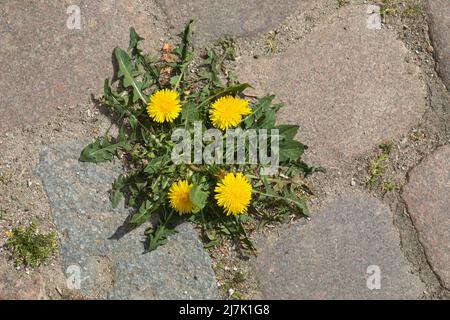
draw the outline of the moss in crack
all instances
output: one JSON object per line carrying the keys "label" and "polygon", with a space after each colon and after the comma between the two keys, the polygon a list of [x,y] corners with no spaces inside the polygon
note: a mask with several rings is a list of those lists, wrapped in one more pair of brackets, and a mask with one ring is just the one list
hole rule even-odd
{"label": "moss in crack", "polygon": [[0,175],[0,183],[3,184],[8,184],[10,180],[9,178],[3,175]]}
{"label": "moss in crack", "polygon": [[3,220],[7,213],[8,212],[4,209],[0,207],[0,220]]}
{"label": "moss in crack", "polygon": [[380,145],[379,148],[382,151],[373,158],[369,161],[368,170],[368,175],[365,179],[365,183],[369,188],[374,189],[380,187],[383,192],[393,191],[396,187],[395,183],[383,179],[383,175],[385,171],[388,160],[393,147],[393,142],[387,142]]}
{"label": "moss in crack", "polygon": [[244,272],[240,271],[233,271],[228,274],[230,276],[225,279],[225,280],[221,287],[221,288],[224,292],[224,294],[228,294],[229,298],[233,300],[242,300],[246,299],[244,295],[240,292],[240,287],[244,285],[246,280],[246,275]]}
{"label": "moss in crack", "polygon": [[389,15],[392,16],[398,16],[402,18],[412,18],[417,17],[423,14],[423,10],[416,0],[401,0],[403,1],[397,0],[381,0],[381,15],[383,18]]}
{"label": "moss in crack", "polygon": [[389,192],[394,190],[397,189],[397,185],[394,182],[390,181],[383,181],[381,185],[381,188],[383,192]]}
{"label": "moss in crack", "polygon": [[338,6],[341,7],[345,6],[346,5],[350,4],[350,0],[338,0]]}
{"label": "moss in crack", "polygon": [[275,33],[270,33],[266,38],[266,51],[268,54],[277,52],[278,51],[278,47]]}

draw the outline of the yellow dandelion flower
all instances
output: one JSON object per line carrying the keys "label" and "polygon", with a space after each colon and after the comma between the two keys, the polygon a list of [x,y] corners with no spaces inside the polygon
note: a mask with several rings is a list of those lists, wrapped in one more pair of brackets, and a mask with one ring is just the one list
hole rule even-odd
{"label": "yellow dandelion flower", "polygon": [[224,208],[226,215],[237,215],[246,213],[251,200],[252,187],[248,179],[241,173],[233,174],[235,173],[228,173],[217,185],[215,188],[216,195],[215,196],[218,205]]}
{"label": "yellow dandelion flower", "polygon": [[250,114],[251,110],[249,106],[249,102],[246,100],[229,96],[224,97],[220,98],[211,105],[210,114],[210,119],[215,127],[224,130],[236,127],[242,121],[242,117]]}
{"label": "yellow dandelion flower", "polygon": [[188,183],[185,179],[172,184],[169,190],[170,206],[174,209],[180,214],[187,214],[192,212],[194,208],[194,204],[191,201],[189,195],[191,189],[192,189],[193,185]]}
{"label": "yellow dandelion flower", "polygon": [[181,111],[181,104],[179,100],[179,95],[176,91],[169,89],[163,89],[156,92],[150,97],[149,102],[147,107],[147,111],[150,117],[155,121],[160,123],[167,122],[171,122],[175,120],[179,115]]}

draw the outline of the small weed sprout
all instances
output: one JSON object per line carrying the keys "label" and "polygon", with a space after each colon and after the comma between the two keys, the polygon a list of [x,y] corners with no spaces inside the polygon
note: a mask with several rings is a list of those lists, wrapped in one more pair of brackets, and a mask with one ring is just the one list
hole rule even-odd
{"label": "small weed sprout", "polygon": [[369,162],[368,169],[368,175],[365,180],[366,185],[370,188],[373,189],[381,186],[381,190],[384,192],[393,191],[396,187],[395,183],[388,181],[383,181],[383,175],[385,171],[386,167],[386,163],[388,162],[390,154],[394,145],[393,142],[387,142],[380,145],[379,146],[381,153],[377,155]]}
{"label": "small weed sprout", "polygon": [[225,294],[229,294],[231,300],[241,300],[245,299],[245,296],[240,292],[240,288],[244,285],[247,279],[246,275],[244,272],[238,271],[234,271],[229,274],[229,276],[225,281],[225,282],[221,287]]}
{"label": "small weed sprout", "polygon": [[3,175],[0,175],[0,183],[3,184],[8,184],[10,180],[9,178]]}
{"label": "small weed sprout", "polygon": [[384,18],[389,15],[394,16],[399,16],[403,18],[408,18],[415,17],[419,16],[422,12],[421,7],[413,2],[413,0],[400,1],[398,0],[382,0],[381,9],[381,16]]}
{"label": "small weed sprout", "polygon": [[6,241],[6,247],[11,253],[15,261],[16,265],[21,265],[33,267],[38,267],[49,258],[57,247],[56,234],[54,231],[46,234],[42,234],[38,232],[38,226],[34,220],[28,227],[15,227],[13,228],[11,237]]}
{"label": "small weed sprout", "polygon": [[384,153],[377,155],[375,158],[370,161],[369,166],[369,175],[366,179],[366,185],[367,185],[371,188],[372,188],[376,187],[379,183],[380,178],[383,173],[385,169],[385,163],[388,159],[388,155]]}
{"label": "small weed sprout", "polygon": [[387,192],[395,190],[397,186],[396,185],[396,184],[390,181],[383,181],[382,183],[382,187],[381,187],[383,192]]}
{"label": "small weed sprout", "polygon": [[350,0],[338,0],[338,6],[341,7],[345,6],[346,5],[350,4]]}
{"label": "small weed sprout", "polygon": [[6,214],[7,213],[6,210],[0,207],[0,220],[2,220]]}
{"label": "small weed sprout", "polygon": [[269,34],[266,39],[266,48],[267,53],[273,53],[277,51],[278,49],[277,42],[276,44],[275,34]]}

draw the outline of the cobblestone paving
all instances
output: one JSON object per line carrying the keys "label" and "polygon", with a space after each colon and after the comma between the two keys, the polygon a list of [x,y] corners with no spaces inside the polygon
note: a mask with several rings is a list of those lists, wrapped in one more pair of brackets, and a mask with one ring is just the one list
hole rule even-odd
{"label": "cobblestone paving", "polygon": [[[339,195],[327,194],[313,210],[310,221],[300,220],[264,237],[255,235],[259,254],[249,265],[263,298],[287,299],[395,299],[448,297],[450,286],[450,192],[449,133],[439,128],[448,128],[449,94],[444,85],[450,86],[450,3],[446,0],[413,0],[421,6],[413,12],[424,17],[418,38],[408,41],[398,35],[407,33],[414,23],[408,24],[406,16],[398,17],[400,28],[385,22],[380,29],[367,25],[374,12],[369,10],[370,2],[354,0],[343,6],[332,0],[266,1],[238,1],[108,0],[86,1],[80,6],[81,29],[67,27],[70,1],[29,1],[7,0],[0,3],[0,84],[0,149],[4,139],[16,139],[18,146],[40,140],[25,141],[26,133],[53,121],[56,111],[66,112],[74,106],[90,103],[91,95],[100,94],[104,77],[111,77],[111,52],[115,46],[128,47],[129,26],[134,26],[145,39],[146,49],[159,50],[166,36],[174,36],[189,18],[198,18],[196,44],[207,46],[223,35],[235,36],[241,50],[234,65],[240,81],[252,83],[254,94],[274,93],[287,105],[279,119],[300,125],[299,139],[310,146],[306,158],[309,163],[324,166],[337,174],[323,173],[323,181],[337,186],[348,185],[350,177],[339,175],[350,170],[348,164],[364,167],[360,159],[370,156],[379,144],[409,136],[413,150],[433,129],[440,138],[428,152],[422,152],[409,173],[402,173],[406,184],[398,186],[397,192],[407,208],[401,214],[411,225],[419,240],[414,252],[428,263],[444,294],[429,296],[429,281],[423,278],[409,255],[405,256],[401,225],[394,224],[395,208],[389,198],[363,187],[356,192],[341,188]],[[149,254],[141,255],[141,230],[136,230],[117,241],[109,239],[127,215],[124,209],[111,210],[107,198],[112,177],[120,170],[120,163],[97,166],[82,164],[76,160],[81,144],[72,138],[57,144],[49,144],[40,151],[40,161],[34,172],[41,179],[47,198],[61,244],[60,270],[67,276],[68,267],[78,266],[85,278],[81,291],[82,297],[108,299],[158,299],[177,298],[213,299],[219,297],[210,257],[190,224],[181,225],[169,244]],[[27,299],[45,299],[52,295],[39,271],[23,278],[0,251],[0,298]],[[9,157],[0,166],[2,171],[15,173],[17,193],[26,197],[27,180],[22,182],[16,154],[3,151]],[[436,70],[426,70],[423,56],[429,53]],[[427,40],[430,33],[429,48],[417,48],[421,38]],[[71,135],[79,141],[86,140],[86,131]],[[265,55],[254,55],[253,46]],[[76,120],[66,119],[66,126]]]}

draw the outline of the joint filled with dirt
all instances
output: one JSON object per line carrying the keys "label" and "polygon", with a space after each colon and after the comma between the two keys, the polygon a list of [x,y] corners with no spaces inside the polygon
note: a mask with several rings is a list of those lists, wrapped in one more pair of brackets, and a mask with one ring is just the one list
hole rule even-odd
{"label": "joint filled with dirt", "polygon": [[[427,95],[425,112],[409,131],[387,143],[392,145],[384,165],[378,186],[371,187],[366,183],[370,172],[370,163],[383,152],[378,147],[362,156],[341,162],[336,168],[328,168],[325,173],[319,173],[308,179],[315,193],[309,202],[313,210],[318,210],[331,195],[350,194],[357,191],[369,192],[389,206],[393,214],[393,222],[399,233],[402,252],[410,264],[411,272],[417,274],[425,285],[422,299],[450,299],[450,293],[442,285],[430,266],[414,225],[409,215],[408,210],[400,194],[403,186],[408,182],[408,172],[440,146],[450,143],[450,95],[435,69],[434,50],[429,34],[428,19],[425,8],[425,0],[396,1],[358,1],[354,0],[341,6],[360,4],[376,4],[381,6],[383,14],[383,28],[391,30],[405,45],[409,52],[407,63],[420,67],[422,80],[427,84]],[[278,56],[297,43],[301,43],[318,24],[328,20],[329,16],[337,10],[342,10],[333,2],[324,1],[307,12],[296,12],[280,26],[263,37],[250,40],[238,39],[238,54],[258,58],[262,56]]]}
{"label": "joint filled with dirt", "polygon": [[[366,184],[370,171],[370,163],[386,150],[377,147],[361,156],[343,161],[338,166],[316,174],[306,180],[313,194],[309,203],[313,210],[319,209],[330,196],[360,192],[370,193],[389,206],[393,214],[393,222],[400,235],[400,247],[410,265],[412,273],[418,274],[426,288],[421,297],[427,299],[450,299],[450,292],[443,287],[430,265],[406,205],[401,196],[401,190],[408,181],[408,173],[425,158],[439,147],[450,143],[450,94],[436,72],[435,52],[429,34],[428,19],[425,9],[425,0],[378,0],[370,1],[354,0],[346,1],[324,0],[315,2],[305,11],[296,10],[282,24],[265,34],[248,39],[236,39],[236,55],[249,57],[274,56],[281,54],[297,43],[301,42],[320,24],[327,21],[332,14],[344,12],[346,6],[358,4],[377,4],[383,7],[384,28],[394,31],[409,50],[408,63],[419,66],[422,72],[423,81],[427,84],[426,111],[418,123],[400,137],[388,142],[391,146],[386,158],[381,165],[383,169],[373,177],[377,181],[373,187]],[[40,181],[32,172],[32,168],[37,164],[39,151],[46,145],[82,137],[92,138],[102,134],[111,125],[110,118],[98,112],[91,100],[80,104],[57,109],[48,123],[26,129],[18,129],[0,136],[0,245],[4,245],[7,237],[3,235],[18,224],[24,224],[32,218],[36,218],[45,231],[56,229],[51,221],[50,208]],[[223,247],[210,249],[213,265],[223,298],[244,299],[260,297],[260,286],[247,257],[243,257],[231,243],[226,243]],[[81,299],[86,298],[64,290],[65,280],[61,258],[57,253],[50,262],[35,270],[16,270],[8,252],[0,249],[0,264],[10,278],[20,277],[22,271],[42,279],[32,283],[37,283],[35,291],[45,291],[45,297],[52,299]],[[105,287],[109,288],[114,285],[108,261],[98,260],[97,264],[101,272],[106,274]],[[163,24],[164,36],[174,33],[165,25],[167,17],[155,3],[157,22]],[[278,225],[268,227],[275,232],[279,231]],[[226,62],[226,67],[234,67]]]}
{"label": "joint filled with dirt", "polygon": [[410,145],[405,149],[411,149],[402,154],[394,155],[394,159],[398,159],[396,166],[403,169],[404,175],[401,179],[401,184],[394,192],[383,195],[383,200],[389,204],[394,215],[394,222],[400,233],[402,250],[412,265],[414,272],[418,272],[422,280],[427,285],[427,291],[423,293],[425,298],[450,298],[450,292],[444,288],[430,266],[405,203],[399,194],[403,185],[407,183],[409,171],[425,157],[430,154],[438,147],[450,142],[449,128],[450,124],[450,95],[435,70],[434,51],[429,34],[428,19],[425,9],[425,1],[410,1],[410,8],[414,8],[414,11],[410,10],[410,14],[406,16],[390,16],[387,20],[388,25],[395,29],[408,48],[416,54],[418,63],[422,69],[428,85],[428,107],[420,124],[411,130],[408,137],[402,137],[402,142],[405,138],[411,141]]}
{"label": "joint filled with dirt", "polygon": [[[399,13],[393,14],[387,13],[385,17],[385,27],[395,30],[398,36],[406,45],[414,56],[414,63],[420,66],[428,86],[427,105],[427,110],[418,124],[407,133],[394,142],[394,147],[389,155],[387,167],[383,173],[383,180],[388,181],[394,181],[394,188],[387,192],[381,188],[371,192],[389,205],[394,215],[394,223],[400,234],[402,251],[412,266],[412,271],[419,274],[426,287],[423,297],[434,299],[450,299],[450,292],[441,285],[437,276],[433,271],[428,261],[407,207],[400,194],[403,186],[407,183],[410,170],[420,163],[423,159],[439,147],[450,142],[450,95],[435,70],[434,50],[429,34],[428,19],[425,9],[425,1],[419,0],[410,0],[407,8],[415,8],[404,14]],[[406,8],[400,6],[400,1],[376,1],[382,4],[388,2],[391,8]],[[364,163],[375,156],[373,155],[360,160]]]}

